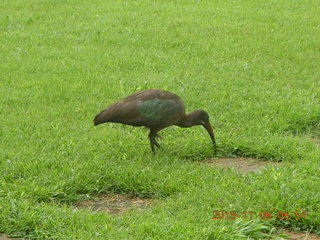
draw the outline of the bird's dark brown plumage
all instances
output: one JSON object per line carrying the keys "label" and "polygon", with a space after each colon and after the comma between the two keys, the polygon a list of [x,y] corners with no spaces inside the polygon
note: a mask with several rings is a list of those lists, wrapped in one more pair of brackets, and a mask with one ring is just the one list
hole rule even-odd
{"label": "bird's dark brown plumage", "polygon": [[158,135],[157,132],[167,127],[174,125],[182,127],[190,127],[196,125],[203,125],[208,132],[212,140],[215,150],[216,148],[214,134],[211,127],[208,114],[203,110],[195,110],[188,114],[186,114],[183,100],[175,94],[168,91],[157,89],[146,89],[134,93],[121,100],[114,103],[108,106],[97,115],[94,120],[94,124],[96,125],[107,122],[112,122],[125,124],[135,126],[144,126],[150,129],[149,137],[152,151],[155,152],[154,145],[160,148],[160,146],[155,139]]}

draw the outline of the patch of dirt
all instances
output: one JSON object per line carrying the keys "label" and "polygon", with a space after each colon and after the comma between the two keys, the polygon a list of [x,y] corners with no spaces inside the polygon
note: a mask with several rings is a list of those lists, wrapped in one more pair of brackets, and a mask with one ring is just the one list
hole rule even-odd
{"label": "patch of dirt", "polygon": [[315,137],[311,139],[315,142],[315,143],[320,145],[320,137]]}
{"label": "patch of dirt", "polygon": [[296,231],[284,230],[284,233],[288,235],[288,237],[287,238],[283,238],[281,239],[298,240],[320,240],[320,236],[316,235],[316,234],[301,232]]}
{"label": "patch of dirt", "polygon": [[6,235],[7,234],[1,233],[0,234],[0,240],[27,240],[23,238],[11,238]]}
{"label": "patch of dirt", "polygon": [[128,195],[121,194],[115,195],[104,194],[98,196],[93,199],[86,200],[80,201],[77,205],[78,208],[88,208],[94,211],[103,211],[107,212],[111,214],[116,214],[121,213],[129,209],[135,207],[133,208],[143,209],[147,207],[152,203],[153,199],[147,198],[141,198]]}
{"label": "patch of dirt", "polygon": [[320,145],[320,122],[319,122],[315,124],[312,130],[311,135],[311,140],[315,142],[315,143]]}
{"label": "patch of dirt", "polygon": [[254,172],[261,170],[265,168],[269,165],[278,165],[281,163],[277,162],[273,162],[258,160],[253,158],[249,158],[242,157],[238,158],[227,158],[211,159],[206,162],[217,166],[222,166],[228,168],[232,168],[236,170],[241,173],[245,173]]}

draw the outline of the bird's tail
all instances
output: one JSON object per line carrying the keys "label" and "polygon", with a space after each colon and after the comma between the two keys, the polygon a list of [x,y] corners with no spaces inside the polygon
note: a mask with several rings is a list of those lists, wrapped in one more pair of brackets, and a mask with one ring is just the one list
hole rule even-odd
{"label": "bird's tail", "polygon": [[96,125],[107,122],[108,121],[107,112],[108,111],[104,110],[102,111],[97,115],[96,116],[94,119],[94,125]]}

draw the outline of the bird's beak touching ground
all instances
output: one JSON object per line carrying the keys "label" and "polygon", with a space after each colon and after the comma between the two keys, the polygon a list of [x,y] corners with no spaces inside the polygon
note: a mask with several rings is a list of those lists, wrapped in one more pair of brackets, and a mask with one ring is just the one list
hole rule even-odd
{"label": "bird's beak touching ground", "polygon": [[215,138],[212,127],[211,126],[210,122],[206,122],[208,123],[203,124],[204,128],[206,129],[209,134],[211,138],[213,143],[214,151],[215,151],[217,150],[216,145]]}

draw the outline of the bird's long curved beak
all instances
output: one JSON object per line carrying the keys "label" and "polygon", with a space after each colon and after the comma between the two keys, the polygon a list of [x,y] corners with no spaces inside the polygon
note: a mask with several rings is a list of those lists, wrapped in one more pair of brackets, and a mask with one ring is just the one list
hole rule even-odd
{"label": "bird's long curved beak", "polygon": [[205,129],[206,129],[210,136],[213,143],[214,151],[215,151],[217,150],[215,138],[213,130],[209,121],[208,123],[206,123],[203,125]]}

